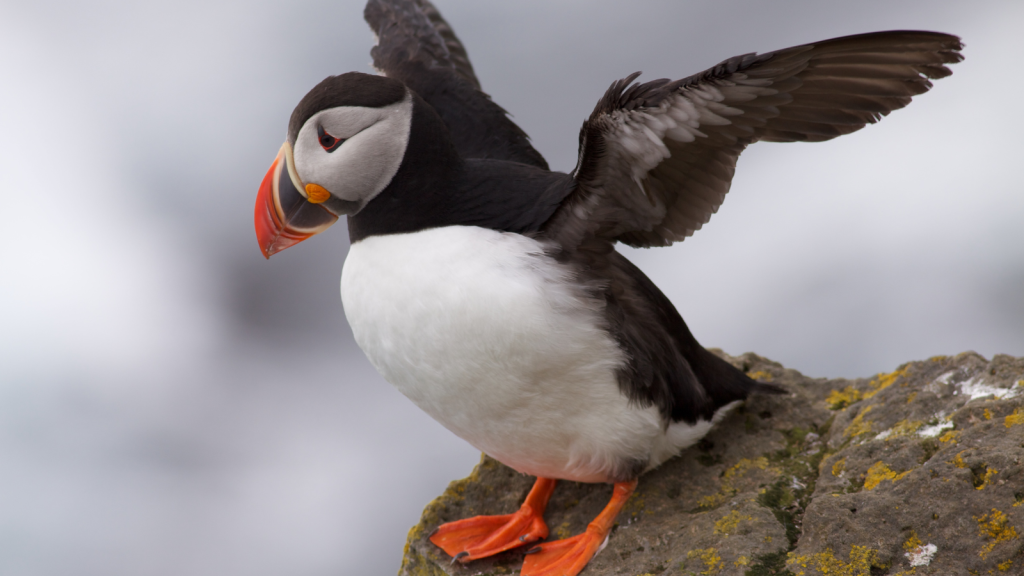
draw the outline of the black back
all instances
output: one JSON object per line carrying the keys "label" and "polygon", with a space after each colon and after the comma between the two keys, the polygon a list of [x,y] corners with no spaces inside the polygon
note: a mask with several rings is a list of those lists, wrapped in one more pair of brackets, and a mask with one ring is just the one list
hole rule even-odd
{"label": "black back", "polygon": [[404,233],[451,225],[472,225],[502,231],[526,234],[536,232],[550,217],[572,189],[573,181],[569,175],[515,162],[460,157],[451,141],[447,127],[431,106],[413,92],[413,117],[409,140],[400,168],[387,187],[356,214],[348,218],[350,239],[353,244],[370,235]]}

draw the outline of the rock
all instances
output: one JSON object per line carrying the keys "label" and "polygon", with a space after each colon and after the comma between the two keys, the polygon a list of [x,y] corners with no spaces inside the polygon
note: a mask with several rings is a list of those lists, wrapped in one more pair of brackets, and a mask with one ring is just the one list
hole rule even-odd
{"label": "rock", "polygon": [[[787,396],[756,396],[723,420],[703,441],[640,479],[639,487],[621,514],[606,548],[583,571],[586,576],[614,575],[897,576],[1024,574],[1024,359],[998,355],[990,362],[973,352],[905,364],[894,372],[869,379],[813,379],[753,354],[726,358],[754,378],[779,384],[792,392]],[[401,576],[517,574],[523,558],[521,549],[460,566],[426,538],[440,523],[482,514],[507,514],[517,509],[534,481],[485,456],[469,477],[452,483],[443,494],[427,506],[419,524],[410,531],[401,570]],[[612,486],[560,481],[545,516],[553,539],[580,533],[608,501]]]}

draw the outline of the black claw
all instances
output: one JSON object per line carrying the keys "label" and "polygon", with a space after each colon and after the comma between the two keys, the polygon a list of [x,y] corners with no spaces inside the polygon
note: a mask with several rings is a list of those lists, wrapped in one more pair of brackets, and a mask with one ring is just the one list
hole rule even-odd
{"label": "black claw", "polygon": [[519,537],[520,542],[525,542],[527,535],[523,535]]}
{"label": "black claw", "polygon": [[428,535],[428,539],[432,537],[438,532],[440,527],[435,527]]}
{"label": "black claw", "polygon": [[543,549],[542,548],[541,546],[536,546],[524,552],[524,555],[534,554],[539,552]]}
{"label": "black claw", "polygon": [[462,551],[453,557],[451,564],[453,564],[456,562],[469,555],[470,554],[466,551]]}

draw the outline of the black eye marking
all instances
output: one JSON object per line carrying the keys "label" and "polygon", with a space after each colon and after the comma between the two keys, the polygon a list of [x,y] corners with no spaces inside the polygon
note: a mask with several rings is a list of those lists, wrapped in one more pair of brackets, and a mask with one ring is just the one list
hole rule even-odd
{"label": "black eye marking", "polygon": [[340,146],[345,140],[336,138],[327,133],[322,126],[318,126],[318,139],[320,144],[326,152],[331,153]]}

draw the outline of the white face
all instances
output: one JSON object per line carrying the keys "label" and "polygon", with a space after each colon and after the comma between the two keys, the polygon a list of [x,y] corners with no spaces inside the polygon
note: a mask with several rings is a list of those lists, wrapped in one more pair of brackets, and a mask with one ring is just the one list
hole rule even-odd
{"label": "white face", "polygon": [[[358,203],[361,208],[384,189],[398,171],[408,143],[414,102],[408,93],[402,101],[382,108],[346,106],[333,108],[319,112],[306,121],[297,136],[294,148],[294,163],[298,175],[304,185],[317,184],[337,198]],[[322,143],[322,133],[341,141],[329,151]]]}

